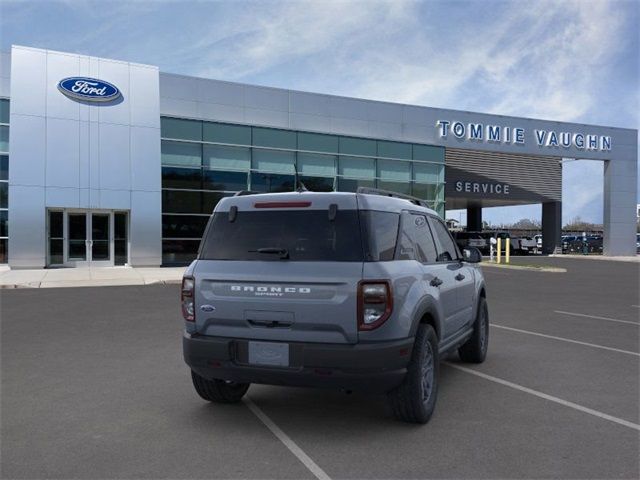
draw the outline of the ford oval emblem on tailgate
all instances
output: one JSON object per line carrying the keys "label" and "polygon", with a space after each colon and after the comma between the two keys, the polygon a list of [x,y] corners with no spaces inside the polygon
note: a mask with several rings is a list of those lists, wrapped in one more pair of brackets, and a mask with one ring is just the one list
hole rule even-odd
{"label": "ford oval emblem on tailgate", "polygon": [[203,305],[199,308],[204,312],[211,312],[215,311],[215,307],[211,305]]}

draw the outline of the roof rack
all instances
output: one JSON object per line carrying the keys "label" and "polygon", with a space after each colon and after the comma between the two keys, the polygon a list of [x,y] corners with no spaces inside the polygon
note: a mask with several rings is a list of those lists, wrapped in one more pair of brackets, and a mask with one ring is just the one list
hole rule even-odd
{"label": "roof rack", "polygon": [[242,190],[244,191],[239,191],[234,194],[233,196],[243,196],[257,194],[261,192],[246,190]]}
{"label": "roof rack", "polygon": [[414,204],[427,208],[431,208],[428,203],[424,200],[417,197],[412,196],[396,192],[388,191],[386,190],[368,187],[357,187],[356,193],[362,194],[366,194],[377,195],[396,198],[407,200]]}

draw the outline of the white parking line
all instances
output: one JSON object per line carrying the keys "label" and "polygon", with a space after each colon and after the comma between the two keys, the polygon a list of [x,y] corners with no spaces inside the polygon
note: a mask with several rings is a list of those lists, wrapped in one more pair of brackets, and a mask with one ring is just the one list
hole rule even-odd
{"label": "white parking line", "polygon": [[640,425],[623,419],[606,414],[602,412],[567,401],[560,398],[543,393],[523,386],[465,367],[447,362],[445,362],[448,366],[485,379],[526,393],[530,394],[585,413],[640,431]]}
{"label": "white parking line", "polygon": [[612,351],[616,352],[640,357],[640,353],[594,344],[550,335],[543,334],[541,333],[504,326],[491,323],[490,326],[497,328],[532,335],[552,339],[591,347],[601,349]]}
{"label": "white parking line", "polygon": [[247,396],[244,396],[243,401],[247,406],[263,423],[304,465],[314,476],[320,480],[332,480],[329,476],[285,433]]}
{"label": "white parking line", "polygon": [[640,322],[628,321],[622,320],[605,317],[590,315],[578,313],[563,311],[553,311],[556,313],[572,316],[589,318],[602,320],[621,323],[636,325],[640,325]]}

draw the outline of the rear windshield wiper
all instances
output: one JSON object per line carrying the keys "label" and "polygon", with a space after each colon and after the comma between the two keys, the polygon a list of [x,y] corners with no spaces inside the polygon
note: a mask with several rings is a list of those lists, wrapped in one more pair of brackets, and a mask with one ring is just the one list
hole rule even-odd
{"label": "rear windshield wiper", "polygon": [[250,253],[277,254],[280,255],[280,259],[289,259],[289,253],[287,249],[275,247],[267,247],[265,248],[260,248],[256,250],[249,250]]}

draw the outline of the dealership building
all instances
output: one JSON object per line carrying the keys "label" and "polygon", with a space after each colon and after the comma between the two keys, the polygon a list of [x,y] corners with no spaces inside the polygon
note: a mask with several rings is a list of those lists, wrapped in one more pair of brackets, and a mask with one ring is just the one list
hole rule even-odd
{"label": "dealership building", "polygon": [[481,230],[483,207],[542,204],[542,229],[545,252],[553,252],[560,242],[562,202],[562,160],[569,158],[604,161],[604,251],[606,255],[635,255],[638,138],[637,130],[502,116],[317,94],[163,73],[153,66],[13,45],[11,52],[0,53],[0,262],[15,268],[130,265],[147,266],[184,264],[194,258],[206,221],[219,199],[239,191],[274,192],[294,189],[296,175],[310,191],[354,191],[360,186],[396,191],[423,199],[442,216],[446,209],[467,209],[468,230]]}

